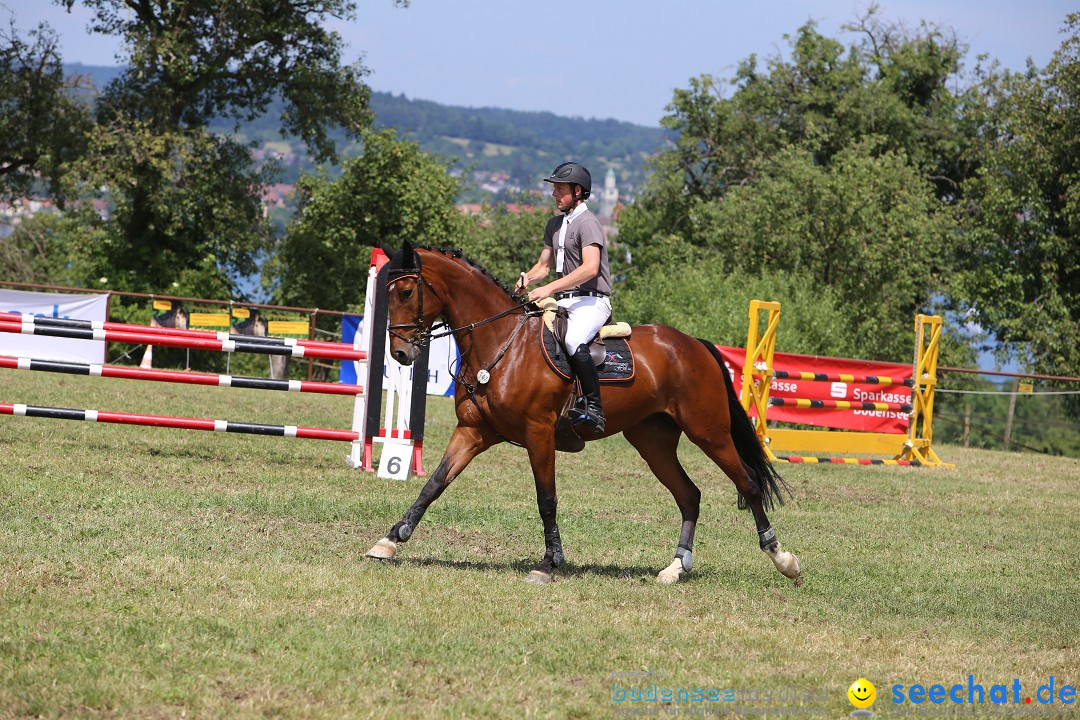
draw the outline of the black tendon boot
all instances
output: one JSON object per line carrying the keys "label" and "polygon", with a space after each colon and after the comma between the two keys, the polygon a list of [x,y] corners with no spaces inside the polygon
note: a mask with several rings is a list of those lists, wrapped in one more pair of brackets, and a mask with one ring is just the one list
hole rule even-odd
{"label": "black tendon boot", "polygon": [[577,349],[575,353],[569,356],[570,365],[580,382],[585,403],[585,408],[579,407],[575,409],[572,419],[572,424],[596,433],[603,433],[605,426],[605,419],[601,407],[598,372],[592,360],[588,344],[582,344]]}

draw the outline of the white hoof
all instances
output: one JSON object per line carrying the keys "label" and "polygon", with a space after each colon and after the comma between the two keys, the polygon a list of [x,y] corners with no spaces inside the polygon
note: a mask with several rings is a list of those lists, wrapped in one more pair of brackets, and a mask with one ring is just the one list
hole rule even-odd
{"label": "white hoof", "polygon": [[677,583],[679,579],[686,575],[687,571],[683,567],[681,559],[676,558],[670,565],[659,573],[656,579],[659,584],[672,584]]}
{"label": "white hoof", "polygon": [[801,565],[799,559],[792,553],[780,550],[776,554],[771,556],[775,566],[780,573],[786,577],[795,581],[797,587],[802,584]]}
{"label": "white hoof", "polygon": [[539,570],[534,569],[527,574],[525,581],[534,584],[544,585],[552,583],[554,579],[553,575]]}
{"label": "white hoof", "polygon": [[396,543],[385,537],[377,542],[366,554],[366,557],[386,560],[393,559],[396,555]]}

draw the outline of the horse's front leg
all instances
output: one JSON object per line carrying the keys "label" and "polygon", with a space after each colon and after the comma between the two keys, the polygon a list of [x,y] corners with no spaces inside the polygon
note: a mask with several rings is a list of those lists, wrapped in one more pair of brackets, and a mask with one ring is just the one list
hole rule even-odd
{"label": "horse's front leg", "polygon": [[553,581],[555,569],[564,562],[564,555],[556,519],[557,501],[555,478],[555,459],[554,436],[553,430],[550,428],[534,433],[527,446],[535,480],[538,508],[544,526],[545,552],[542,560],[527,574],[526,581],[544,585]]}
{"label": "horse's front leg", "polygon": [[398,543],[406,542],[412,535],[427,509],[474,457],[498,442],[498,438],[473,427],[458,426],[453,433],[443,457],[416,500],[398,523],[366,553],[367,557],[379,559],[390,559],[396,556]]}

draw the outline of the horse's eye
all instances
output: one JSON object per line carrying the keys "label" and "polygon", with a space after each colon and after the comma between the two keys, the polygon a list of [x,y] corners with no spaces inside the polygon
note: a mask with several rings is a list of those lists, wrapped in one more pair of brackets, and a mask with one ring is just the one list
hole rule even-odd
{"label": "horse's eye", "polygon": [[404,289],[401,293],[401,298],[404,300],[411,298],[413,294],[413,289]]}

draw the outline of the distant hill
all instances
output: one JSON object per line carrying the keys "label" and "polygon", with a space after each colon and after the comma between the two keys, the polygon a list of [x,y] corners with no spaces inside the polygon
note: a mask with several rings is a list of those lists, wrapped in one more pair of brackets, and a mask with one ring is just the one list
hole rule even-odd
{"label": "distant hill", "polygon": [[[371,105],[378,127],[396,127],[400,135],[419,143],[426,150],[447,159],[455,158],[454,169],[469,174],[470,186],[461,200],[510,198],[517,189],[532,189],[558,163],[572,158],[590,167],[597,187],[601,186],[608,167],[615,171],[621,194],[632,193],[646,177],[646,160],[663,145],[668,131],[619,121],[558,116],[549,112],[527,112],[496,108],[474,108],[451,106],[384,92],[372,92]],[[232,122],[223,121],[212,126],[217,131],[236,135],[240,140],[274,153],[280,160],[284,182],[292,182],[303,172],[314,168],[302,142],[281,136],[279,129],[280,108],[274,106],[263,116],[235,127]],[[88,76],[100,89],[123,71],[119,68],[70,64],[66,71]],[[337,138],[343,158],[359,153],[361,148],[346,142],[343,134]]]}
{"label": "distant hill", "polygon": [[97,88],[102,88],[123,72],[123,68],[119,67],[86,65],[81,63],[66,63],[64,66],[65,74],[69,76],[74,75],[81,75],[89,77]]}
{"label": "distant hill", "polygon": [[531,188],[558,163],[568,159],[578,160],[591,169],[596,185],[601,184],[607,168],[615,169],[622,189],[639,186],[645,175],[645,160],[662,146],[666,131],[619,121],[563,117],[550,112],[528,112],[494,108],[471,108],[443,105],[429,101],[409,99],[404,96],[375,92],[371,102],[377,125],[396,127],[419,142],[426,149],[444,156],[456,156],[476,170],[507,173],[511,183]]}

